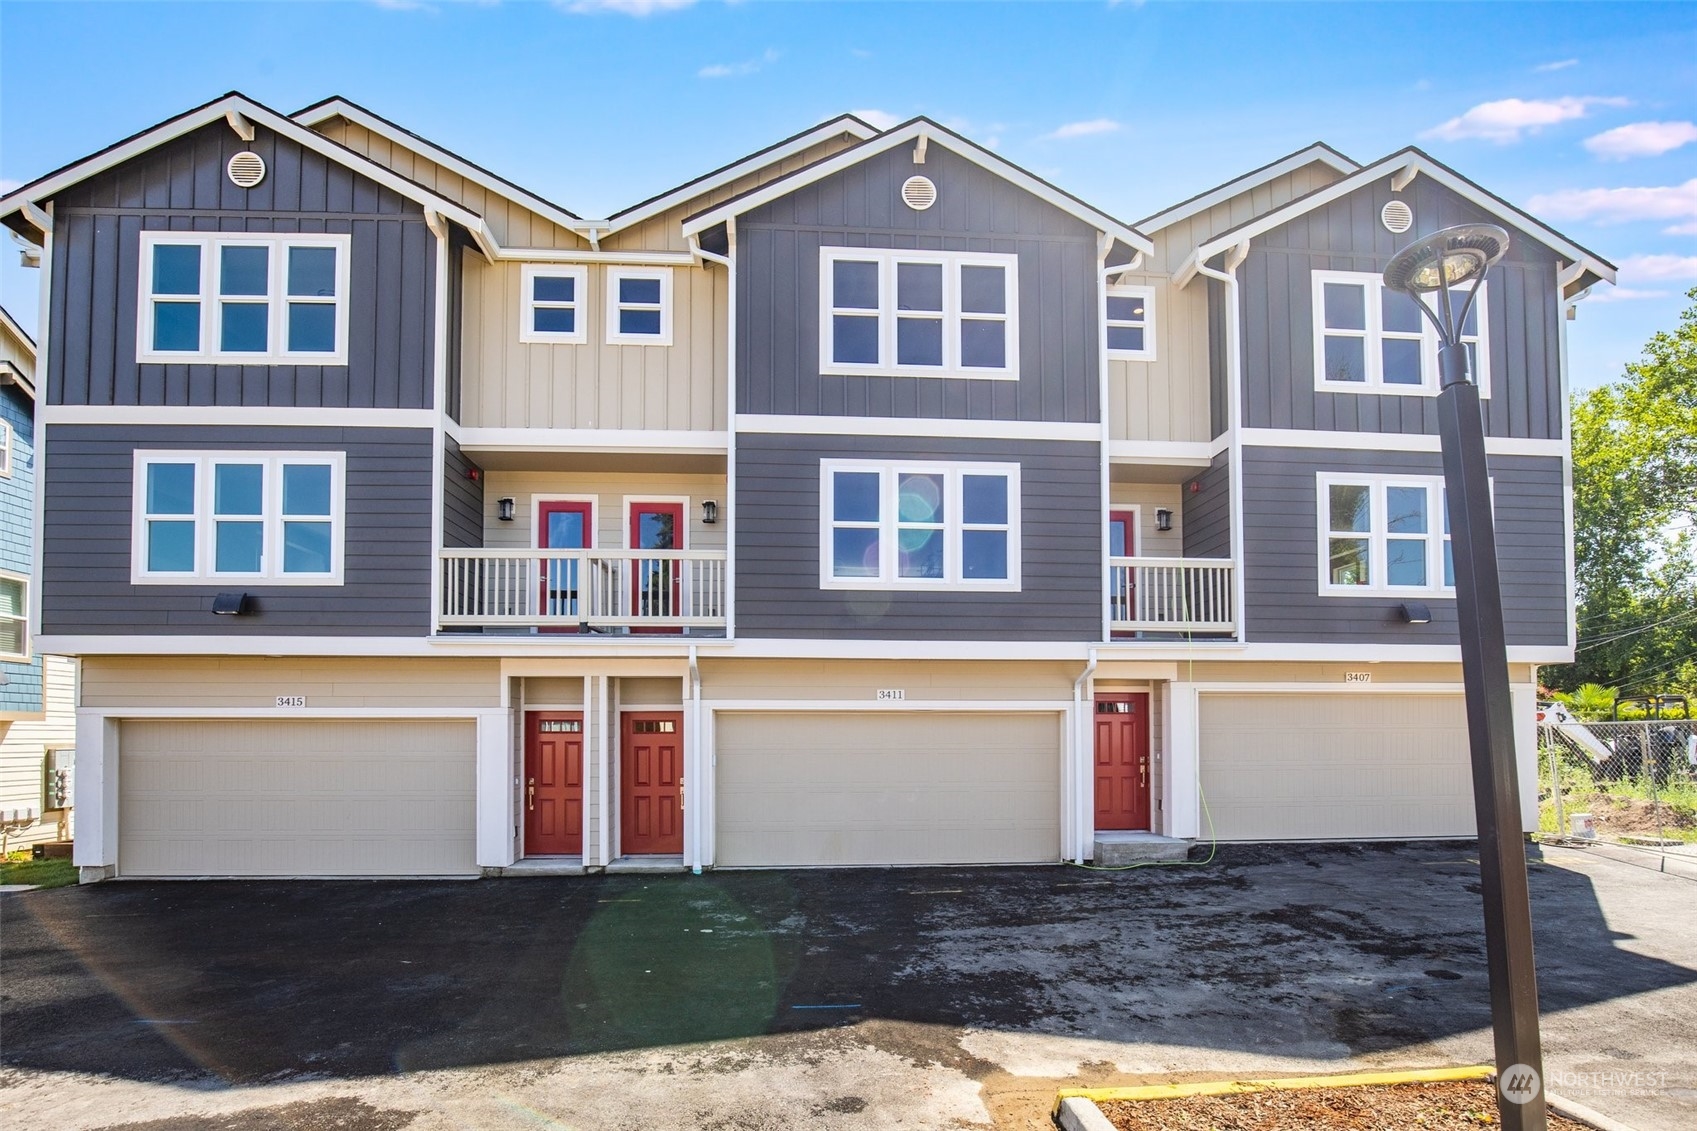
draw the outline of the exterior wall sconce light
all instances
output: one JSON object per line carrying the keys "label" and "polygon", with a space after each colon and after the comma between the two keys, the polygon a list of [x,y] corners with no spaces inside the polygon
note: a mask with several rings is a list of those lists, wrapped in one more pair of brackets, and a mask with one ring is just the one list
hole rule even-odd
{"label": "exterior wall sconce light", "polygon": [[503,522],[510,522],[514,520],[515,510],[515,500],[511,497],[503,497],[498,500],[497,518]]}
{"label": "exterior wall sconce light", "polygon": [[707,500],[702,503],[702,522],[706,525],[713,525],[718,522],[719,506],[715,500]]}
{"label": "exterior wall sconce light", "polygon": [[1403,602],[1399,607],[1399,612],[1402,620],[1409,624],[1425,624],[1430,623],[1431,618],[1428,606],[1423,602]]}
{"label": "exterior wall sconce light", "polygon": [[1162,507],[1155,510],[1156,530],[1164,532],[1171,530],[1173,513],[1171,509]]}
{"label": "exterior wall sconce light", "polygon": [[215,596],[213,603],[212,612],[216,615],[238,616],[247,615],[250,611],[250,603],[246,592],[235,592],[233,593],[220,593]]}
{"label": "exterior wall sconce light", "polygon": [[1503,1131],[1543,1131],[1547,1126],[1537,987],[1502,601],[1478,387],[1469,376],[1469,353],[1459,337],[1478,296],[1479,283],[1508,250],[1509,233],[1493,224],[1467,224],[1445,228],[1410,244],[1392,257],[1382,273],[1386,288],[1408,294],[1439,333],[1437,418],[1452,537],[1457,612],[1480,858],[1481,886],[1496,1065],[1501,1080],[1498,1113]]}

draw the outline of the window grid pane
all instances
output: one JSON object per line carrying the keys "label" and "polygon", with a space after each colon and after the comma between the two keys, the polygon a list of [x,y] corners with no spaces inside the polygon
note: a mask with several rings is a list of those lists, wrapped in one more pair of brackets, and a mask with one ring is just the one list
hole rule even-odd
{"label": "window grid pane", "polygon": [[[143,233],[144,247],[151,247],[151,335],[142,335],[139,353],[182,354],[202,355],[208,360],[282,362],[294,355],[334,355],[342,347],[337,329],[343,297],[339,283],[341,245],[321,242],[331,237],[198,236],[195,244],[176,244],[152,241],[150,233]],[[202,310],[201,297],[214,304],[210,310]]]}
{"label": "window grid pane", "polygon": [[339,461],[291,459],[271,455],[252,459],[214,458],[144,460],[138,470],[138,544],[134,550],[138,573],[188,578],[229,576],[280,577],[287,575],[333,577],[342,523],[336,511]]}

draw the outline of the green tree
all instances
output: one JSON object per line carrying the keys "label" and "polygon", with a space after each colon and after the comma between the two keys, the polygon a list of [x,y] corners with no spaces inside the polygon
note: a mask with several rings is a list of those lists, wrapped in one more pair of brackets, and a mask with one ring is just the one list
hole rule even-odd
{"label": "green tree", "polygon": [[1588,681],[1630,692],[1697,691],[1697,455],[1697,287],[1675,330],[1653,335],[1640,361],[1628,365],[1622,379],[1573,398],[1574,509],[1579,629],[1576,663],[1547,670],[1550,685],[1571,690]]}

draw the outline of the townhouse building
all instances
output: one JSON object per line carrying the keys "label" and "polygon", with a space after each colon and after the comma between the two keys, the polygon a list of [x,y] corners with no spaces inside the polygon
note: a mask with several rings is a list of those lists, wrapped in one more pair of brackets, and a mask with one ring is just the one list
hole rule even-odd
{"label": "townhouse building", "polygon": [[25,186],[0,201],[0,220],[41,247],[45,280],[42,543],[31,609],[44,645],[80,657],[77,860],[85,877],[435,875],[610,869],[1086,861],[1122,832],[1224,840],[1465,836],[1474,828],[1436,425],[1436,341],[1377,274],[1399,246],[1452,222],[1497,222],[1512,233],[1469,332],[1481,374],[1529,823],[1536,665],[1571,658],[1573,637],[1564,317],[1613,267],[1414,148],[1363,166],[1319,144],[1129,225],[923,117],[885,131],[842,116],[604,219],[585,219],[341,98],[287,116],[232,93]]}

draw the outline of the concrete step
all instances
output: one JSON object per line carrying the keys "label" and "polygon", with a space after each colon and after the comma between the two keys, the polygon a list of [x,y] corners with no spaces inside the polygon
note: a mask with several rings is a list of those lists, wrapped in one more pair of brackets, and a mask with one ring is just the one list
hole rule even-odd
{"label": "concrete step", "polygon": [[563,857],[533,857],[521,859],[506,867],[482,869],[485,877],[540,877],[583,876],[585,871],[580,857]]}
{"label": "concrete step", "polygon": [[1190,841],[1162,836],[1148,832],[1127,832],[1113,831],[1096,833],[1094,840],[1093,863],[1098,866],[1112,867],[1139,863],[1181,861],[1187,859],[1192,845]]}
{"label": "concrete step", "polygon": [[627,856],[618,858],[608,863],[604,871],[609,874],[651,874],[674,873],[686,870],[682,855],[653,855],[651,856]]}

